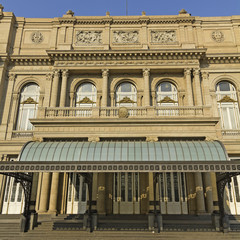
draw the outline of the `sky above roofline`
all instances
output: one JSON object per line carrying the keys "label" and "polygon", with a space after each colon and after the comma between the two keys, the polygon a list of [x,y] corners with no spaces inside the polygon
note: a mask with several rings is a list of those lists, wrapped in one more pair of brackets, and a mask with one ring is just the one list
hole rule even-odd
{"label": "sky above roofline", "polygon": [[187,10],[192,16],[197,16],[204,17],[240,15],[240,0],[203,0],[199,1],[189,0],[169,0],[165,1],[159,0],[89,0],[69,0],[65,1],[61,0],[39,0],[41,1],[33,0],[0,0],[0,2],[4,7],[4,12],[13,12],[17,17],[38,18],[46,18],[61,17],[70,9],[75,12],[75,16],[105,16],[107,11],[109,11],[111,16],[141,15],[142,11],[146,11],[146,15],[178,15],[178,12],[183,8]]}

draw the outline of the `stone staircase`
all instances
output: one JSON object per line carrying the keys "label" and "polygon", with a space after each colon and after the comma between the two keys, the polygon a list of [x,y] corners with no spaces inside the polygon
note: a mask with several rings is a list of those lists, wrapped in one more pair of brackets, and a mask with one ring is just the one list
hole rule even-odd
{"label": "stone staircase", "polygon": [[[236,233],[236,231],[240,232],[240,215],[230,215],[229,218],[230,229],[231,231],[235,231]],[[240,233],[239,234],[240,236]],[[239,238],[240,240],[240,237]]]}

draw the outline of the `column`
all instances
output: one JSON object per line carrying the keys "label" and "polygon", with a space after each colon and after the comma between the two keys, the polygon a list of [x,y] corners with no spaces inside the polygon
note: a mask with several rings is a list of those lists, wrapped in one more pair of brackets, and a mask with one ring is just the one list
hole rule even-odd
{"label": "column", "polygon": [[44,100],[43,107],[48,107],[50,106],[51,90],[52,85],[53,75],[52,73],[48,73],[47,75],[46,73],[46,84],[45,89]]}
{"label": "column", "polygon": [[48,213],[56,214],[57,212],[57,205],[58,195],[58,191],[59,175],[61,173],[55,173],[57,172],[53,173],[52,174],[52,179],[50,195],[49,208]]}
{"label": "column", "polygon": [[60,75],[59,70],[55,70],[54,73],[53,83],[52,90],[51,98],[51,102],[50,106],[52,107],[56,107],[57,103],[58,93],[58,89],[59,79]]}
{"label": "column", "polygon": [[184,72],[186,83],[187,101],[187,105],[189,106],[193,106],[193,98],[192,89],[191,74],[191,69],[185,69]]}
{"label": "column", "polygon": [[105,184],[105,173],[98,173],[98,191],[97,206],[97,210],[98,214],[106,214],[105,201],[105,191],[106,193]]}
{"label": "column", "polygon": [[196,196],[197,210],[197,214],[200,214],[205,213],[205,204],[204,200],[203,189],[202,174],[200,173],[194,173],[195,184],[196,192]]}
{"label": "column", "polygon": [[103,69],[102,72],[102,77],[103,79],[102,82],[103,80],[102,85],[102,101],[101,105],[102,107],[106,107],[108,102],[108,82],[109,70],[107,69]]}
{"label": "column", "polygon": [[42,185],[41,187],[40,198],[39,213],[45,213],[47,212],[49,195],[50,186],[51,174],[49,173],[43,173]]}
{"label": "column", "polygon": [[212,104],[209,88],[210,88],[209,83],[209,73],[207,72],[202,72],[202,83],[203,89],[204,101],[204,105],[208,105],[211,106]]}
{"label": "column", "polygon": [[62,81],[61,88],[60,103],[60,107],[65,107],[66,97],[67,82],[68,76],[68,70],[63,70],[62,73]]}
{"label": "column", "polygon": [[149,81],[150,73],[150,69],[143,69],[143,73],[144,85],[144,102],[145,106],[150,106],[150,90],[149,85],[150,85]]}
{"label": "column", "polygon": [[8,85],[6,91],[7,91],[6,96],[4,108],[2,117],[2,121],[1,128],[0,128],[2,133],[1,136],[1,140],[4,140],[6,136],[7,127],[9,116],[11,112],[10,110],[11,108],[12,97],[13,90],[16,77],[16,75],[14,74],[9,74],[8,79]]}
{"label": "column", "polygon": [[205,194],[206,200],[206,207],[207,213],[211,213],[210,214],[213,212],[213,193],[212,188],[211,177],[210,173],[203,173],[204,187]]}
{"label": "column", "polygon": [[194,69],[194,73],[193,71],[194,77],[194,84],[195,92],[194,90],[195,96],[194,95],[195,105],[200,106],[202,106],[203,105],[202,100],[201,86],[200,81],[200,70],[198,69]]}
{"label": "column", "polygon": [[194,177],[194,173],[186,173],[187,186],[188,200],[189,214],[193,214],[192,215],[196,213],[196,195],[195,188]]}

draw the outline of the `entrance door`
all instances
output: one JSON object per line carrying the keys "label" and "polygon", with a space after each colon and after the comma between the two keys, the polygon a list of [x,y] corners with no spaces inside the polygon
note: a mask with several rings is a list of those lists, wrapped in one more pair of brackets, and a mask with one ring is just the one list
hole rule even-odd
{"label": "entrance door", "polygon": [[139,174],[137,173],[115,173],[114,176],[114,186],[113,213],[116,214],[140,214],[140,206],[139,185]]}
{"label": "entrance door", "polygon": [[161,213],[164,214],[188,214],[187,203],[186,189],[185,174],[183,173],[160,173],[159,178],[159,185],[158,183],[159,191],[159,199],[161,207]]}
{"label": "entrance door", "polygon": [[19,214],[23,213],[24,209],[24,192],[21,184],[16,182],[16,180],[15,179],[11,177],[7,177],[6,179],[5,192],[3,206],[2,210],[2,214]]}
{"label": "entrance door", "polygon": [[225,199],[225,210],[230,214],[235,215],[239,215],[240,213],[240,176],[236,176],[231,178],[231,182],[226,185],[226,193],[225,197],[228,199]]}
{"label": "entrance door", "polygon": [[75,173],[70,173],[69,175],[68,186],[68,190],[67,209],[67,213],[70,214],[81,214],[85,213],[87,205],[87,185],[88,184],[84,183],[84,179],[83,177],[78,175]]}

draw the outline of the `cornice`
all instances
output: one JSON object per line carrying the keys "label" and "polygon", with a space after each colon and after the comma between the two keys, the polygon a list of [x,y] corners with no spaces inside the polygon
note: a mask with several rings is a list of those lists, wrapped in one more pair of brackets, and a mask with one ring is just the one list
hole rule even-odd
{"label": "cornice", "polygon": [[58,18],[59,23],[62,24],[86,25],[102,25],[106,24],[117,25],[128,25],[155,24],[174,24],[189,23],[191,24],[195,22],[195,17],[178,17],[180,16],[172,17],[159,17],[161,18],[153,17],[144,17],[144,19],[141,15],[139,18],[134,17],[122,18],[107,17],[99,18],[90,18],[70,17],[66,17]]}
{"label": "cornice", "polygon": [[53,65],[53,63],[49,56],[25,56],[21,55],[23,56],[14,56],[10,57],[10,63],[12,63],[18,65],[37,65]]}
{"label": "cornice", "polygon": [[238,54],[207,54],[206,57],[207,62],[211,64],[224,64],[231,63],[229,64],[236,63],[240,63],[240,54],[236,53]]}
{"label": "cornice", "polygon": [[191,50],[187,49],[175,50],[170,50],[166,50],[156,51],[150,50],[144,51],[146,50],[140,51],[47,51],[49,56],[52,61],[105,61],[112,60],[116,61],[123,60],[133,60],[131,61],[138,60],[197,60],[201,59],[205,55],[206,49],[195,49]]}

